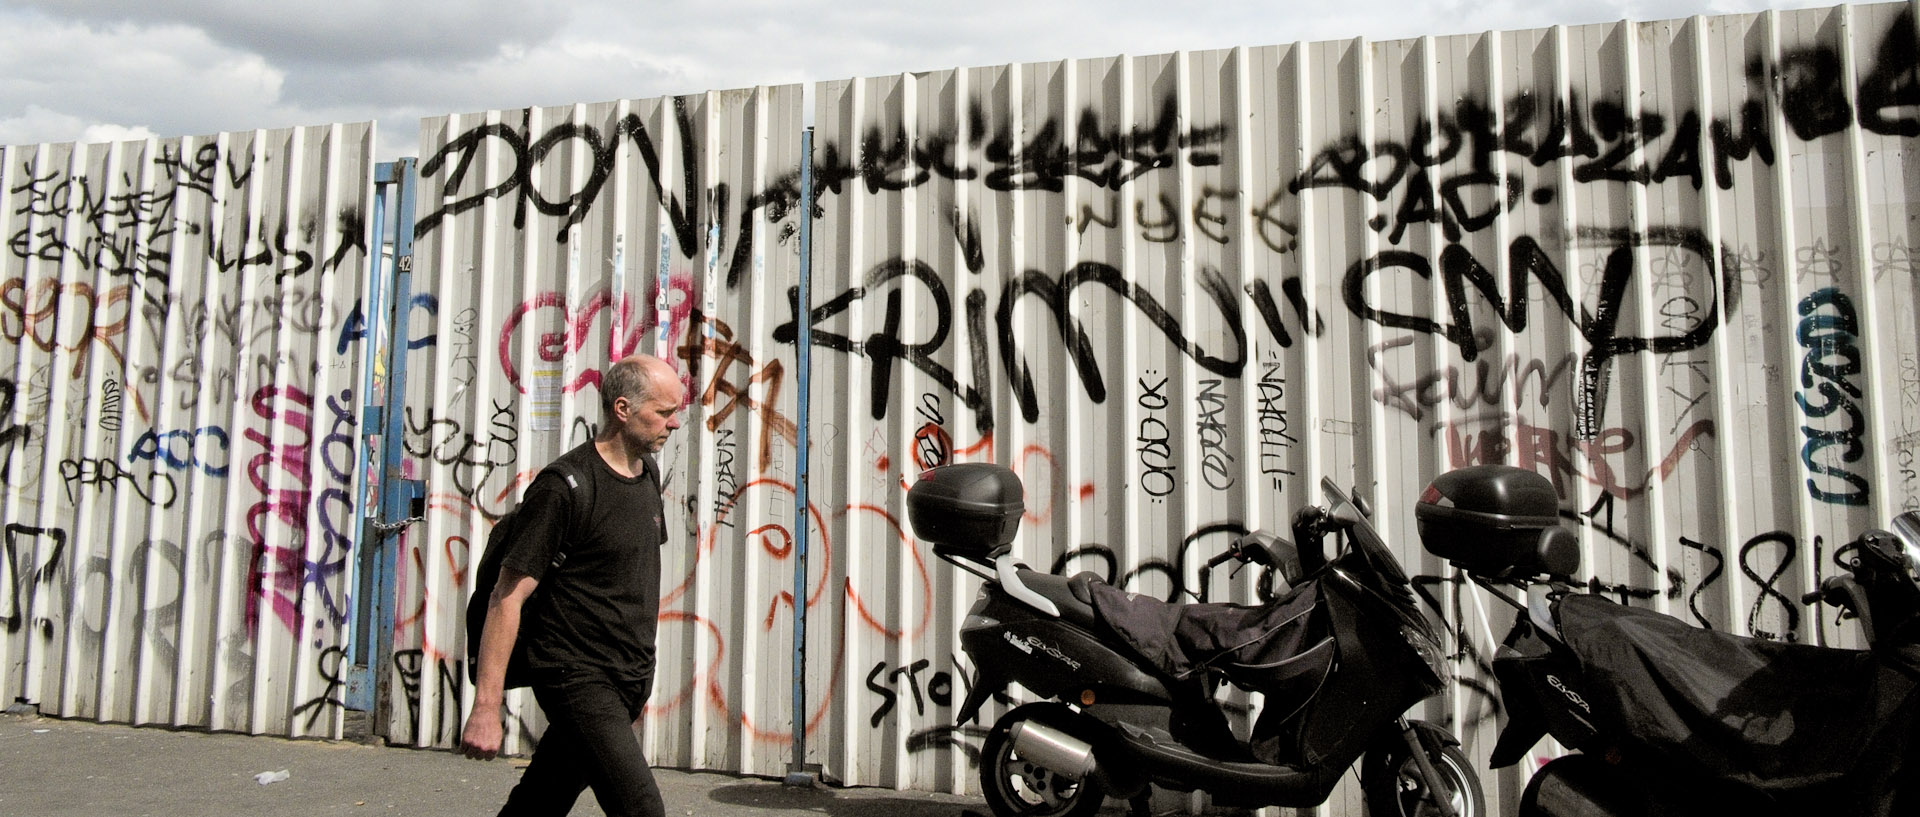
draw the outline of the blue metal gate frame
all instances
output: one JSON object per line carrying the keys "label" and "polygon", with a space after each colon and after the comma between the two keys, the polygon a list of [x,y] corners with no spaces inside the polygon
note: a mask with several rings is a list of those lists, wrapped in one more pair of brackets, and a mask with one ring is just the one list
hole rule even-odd
{"label": "blue metal gate frame", "polygon": [[385,690],[392,663],[398,545],[407,527],[423,517],[425,497],[424,482],[404,478],[401,470],[404,447],[403,417],[409,332],[406,321],[414,301],[411,284],[418,159],[408,158],[376,165],[372,228],[378,249],[371,262],[363,362],[365,398],[361,465],[365,472],[364,516],[357,546],[354,619],[349,640],[346,705],[349,710],[374,712],[376,723],[382,723],[389,704]]}

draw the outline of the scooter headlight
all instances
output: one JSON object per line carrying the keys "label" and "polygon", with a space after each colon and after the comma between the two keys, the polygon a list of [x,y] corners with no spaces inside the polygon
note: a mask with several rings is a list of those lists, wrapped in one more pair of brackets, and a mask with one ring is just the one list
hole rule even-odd
{"label": "scooter headlight", "polygon": [[1908,511],[1897,515],[1892,522],[1892,531],[1900,542],[1905,558],[1905,575],[1916,587],[1920,587],[1920,512]]}

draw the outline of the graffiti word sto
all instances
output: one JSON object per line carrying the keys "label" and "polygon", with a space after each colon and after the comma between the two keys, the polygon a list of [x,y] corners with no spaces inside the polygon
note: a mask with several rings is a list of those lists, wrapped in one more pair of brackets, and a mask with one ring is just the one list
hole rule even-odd
{"label": "graffiti word sto", "polygon": [[1009,632],[1005,634],[1006,641],[1027,654],[1033,654],[1037,649],[1069,666],[1073,670],[1078,671],[1081,666],[1081,662],[1067,655],[1057,647],[1044,642],[1036,636],[1028,636],[1024,639]]}

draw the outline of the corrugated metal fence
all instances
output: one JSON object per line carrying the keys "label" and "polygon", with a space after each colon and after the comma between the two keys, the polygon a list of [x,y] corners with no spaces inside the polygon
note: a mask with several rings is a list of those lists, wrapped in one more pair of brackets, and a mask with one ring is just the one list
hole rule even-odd
{"label": "corrugated metal fence", "polygon": [[[809,165],[800,86],[430,119],[423,128],[413,296],[405,305],[404,476],[426,484],[425,518],[399,540],[388,716],[376,731],[425,747],[455,742],[466,697],[459,616],[489,523],[544,462],[597,429],[597,372],[612,356],[646,350],[677,362],[690,392],[687,424],[664,454],[673,519],[649,749],[660,764],[781,775],[802,732],[807,762],[845,783],[970,790],[981,730],[951,723],[971,670],[953,635],[977,585],[915,543],[901,503],[917,471],[943,462],[993,460],[1016,468],[1028,486],[1022,558],[1170,599],[1197,585],[1199,564],[1244,528],[1280,529],[1323,476],[1361,487],[1453,640],[1458,681],[1423,714],[1450,723],[1484,764],[1498,711],[1487,663],[1506,616],[1417,546],[1410,505],[1428,478],[1458,465],[1505,460],[1552,477],[1596,588],[1718,629],[1809,642],[1857,644],[1856,628],[1796,604],[1852,534],[1920,504],[1920,155],[1915,3],[1381,42],[1351,41],[942,71],[816,85]],[[9,246],[0,320],[13,366],[6,415],[5,689],[59,714],[301,735],[338,731],[352,520],[369,507],[353,467],[365,349],[367,128],[341,127],[82,149],[8,149],[5,164]],[[806,610],[805,707],[793,706],[793,618]],[[516,700],[520,750],[541,725],[529,697]],[[802,221],[812,214],[811,288],[800,291]],[[802,337],[810,337],[810,406],[799,403]],[[1488,776],[1491,799],[1511,799],[1521,777]],[[1232,599],[1254,600],[1255,575],[1228,582]]]}
{"label": "corrugated metal fence", "polygon": [[355,492],[362,367],[353,320],[367,272],[372,125],[366,123],[103,145],[6,148],[0,158],[7,252],[0,256],[0,397],[4,532],[0,561],[0,689],[53,715],[291,735],[338,735],[350,572],[363,507]]}

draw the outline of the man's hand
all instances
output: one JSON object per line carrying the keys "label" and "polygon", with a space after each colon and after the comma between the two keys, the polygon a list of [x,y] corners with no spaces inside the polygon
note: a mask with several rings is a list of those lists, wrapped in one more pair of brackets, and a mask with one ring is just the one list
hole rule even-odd
{"label": "man's hand", "polygon": [[497,756],[502,745],[504,732],[498,709],[476,706],[470,714],[463,729],[460,749],[462,754],[469,758],[479,760],[490,760]]}
{"label": "man's hand", "polygon": [[503,566],[498,580],[490,595],[484,631],[479,649],[473,705],[462,733],[461,752],[467,757],[479,760],[490,760],[500,753],[504,731],[500,714],[505,673],[518,632],[522,607],[537,586],[537,580]]}

